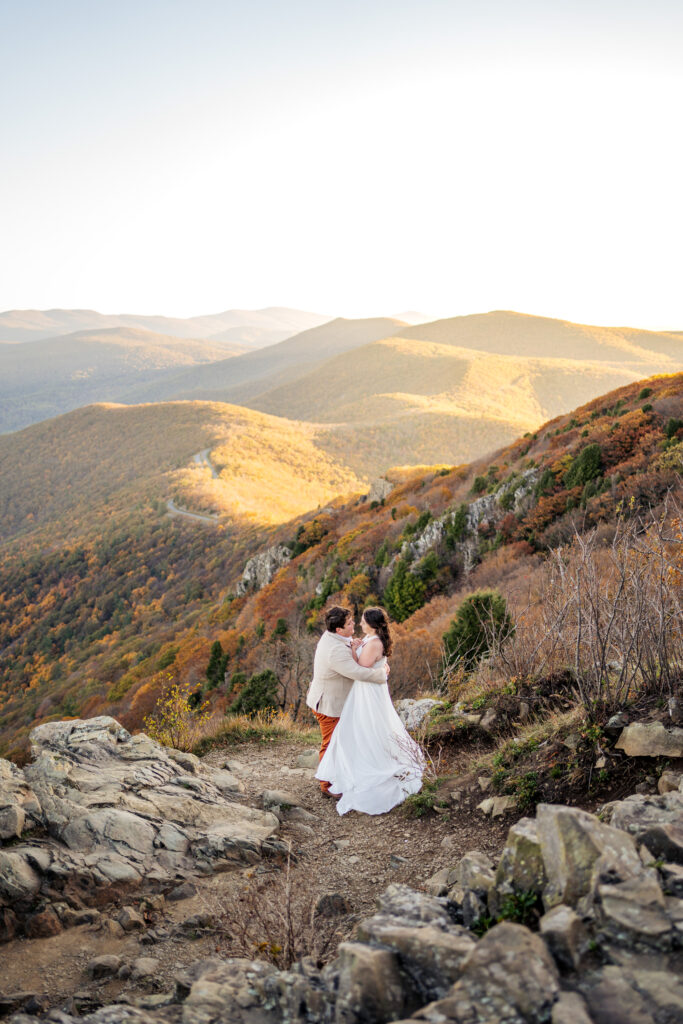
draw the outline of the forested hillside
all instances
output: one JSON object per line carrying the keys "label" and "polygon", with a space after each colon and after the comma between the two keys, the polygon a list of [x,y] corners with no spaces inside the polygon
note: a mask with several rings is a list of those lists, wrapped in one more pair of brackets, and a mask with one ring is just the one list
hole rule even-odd
{"label": "forested hillside", "polygon": [[[630,384],[553,421],[478,464],[390,473],[384,496],[336,503],[265,533],[245,532],[238,548],[228,531],[170,521],[144,507],[97,529],[97,536],[51,546],[44,531],[37,546],[28,538],[2,549],[0,608],[0,736],[3,749],[19,756],[33,722],[70,714],[115,713],[129,728],[139,727],[170,677],[186,682],[219,713],[230,707],[254,678],[272,672],[278,704],[298,711],[310,676],[310,660],[327,602],[384,603],[395,621],[396,649],[392,661],[393,695],[411,695],[428,688],[439,674],[442,638],[465,594],[495,585],[506,597],[514,615],[540,598],[540,578],[548,550],[595,526],[608,541],[618,520],[659,505],[679,484],[683,450],[683,374]],[[241,571],[248,557],[277,541],[288,546],[291,559],[264,588],[238,595]],[[216,642],[220,642],[220,671],[216,674]],[[213,671],[206,675],[213,649]]]}

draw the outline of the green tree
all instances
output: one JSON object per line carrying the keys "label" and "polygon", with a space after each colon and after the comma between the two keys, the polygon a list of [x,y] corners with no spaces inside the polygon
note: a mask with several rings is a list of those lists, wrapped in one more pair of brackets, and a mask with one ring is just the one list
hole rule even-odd
{"label": "green tree", "polygon": [[209,663],[206,672],[206,676],[208,683],[207,689],[213,689],[220,685],[224,682],[225,673],[227,665],[227,655],[224,654],[220,641],[216,640],[212,645]]}
{"label": "green tree", "polygon": [[384,592],[384,603],[391,616],[398,622],[404,621],[424,604],[426,592],[426,584],[417,576],[409,571],[407,563],[404,559],[400,559]]}
{"label": "green tree", "polygon": [[596,442],[585,447],[574,460],[564,475],[564,485],[570,489],[579,485],[583,486],[600,475],[602,470],[602,452],[600,447]]}
{"label": "green tree", "polygon": [[230,708],[230,714],[252,714],[272,708],[278,707],[278,699],[279,679],[271,669],[252,675]]}
{"label": "green tree", "polygon": [[460,660],[467,671],[471,671],[481,659],[489,655],[495,646],[505,641],[514,631],[514,625],[503,596],[497,591],[487,590],[473,593],[462,602],[448,630],[443,636],[444,649],[447,660]]}

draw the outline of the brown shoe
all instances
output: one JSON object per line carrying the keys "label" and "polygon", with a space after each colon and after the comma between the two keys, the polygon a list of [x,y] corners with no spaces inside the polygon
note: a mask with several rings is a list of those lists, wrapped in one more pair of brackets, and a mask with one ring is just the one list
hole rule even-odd
{"label": "brown shoe", "polygon": [[324,797],[333,799],[337,801],[337,800],[341,799],[342,794],[334,794],[328,790],[321,790],[321,796]]}

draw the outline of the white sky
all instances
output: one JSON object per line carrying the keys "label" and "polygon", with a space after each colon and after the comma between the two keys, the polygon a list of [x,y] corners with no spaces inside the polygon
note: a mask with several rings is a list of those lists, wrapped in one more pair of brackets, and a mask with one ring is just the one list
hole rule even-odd
{"label": "white sky", "polygon": [[413,308],[434,317],[504,308],[586,322],[683,330],[683,131],[683,4],[661,0],[242,0],[0,0],[0,309],[61,307],[186,316],[228,309],[284,305],[335,315],[386,315]]}

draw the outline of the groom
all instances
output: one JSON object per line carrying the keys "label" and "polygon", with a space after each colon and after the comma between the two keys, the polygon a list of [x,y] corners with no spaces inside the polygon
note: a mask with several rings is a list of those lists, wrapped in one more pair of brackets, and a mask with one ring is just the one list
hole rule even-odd
{"label": "groom", "polygon": [[[313,676],[305,701],[317,719],[321,729],[322,739],[319,755],[319,762],[326,751],[353,683],[357,679],[367,682],[382,684],[386,682],[388,667],[364,668],[355,661],[351,652],[351,640],[355,627],[353,612],[347,608],[332,606],[325,615],[326,630],[320,638],[315,652]],[[333,797],[329,790],[330,782],[320,781],[322,796]]]}

